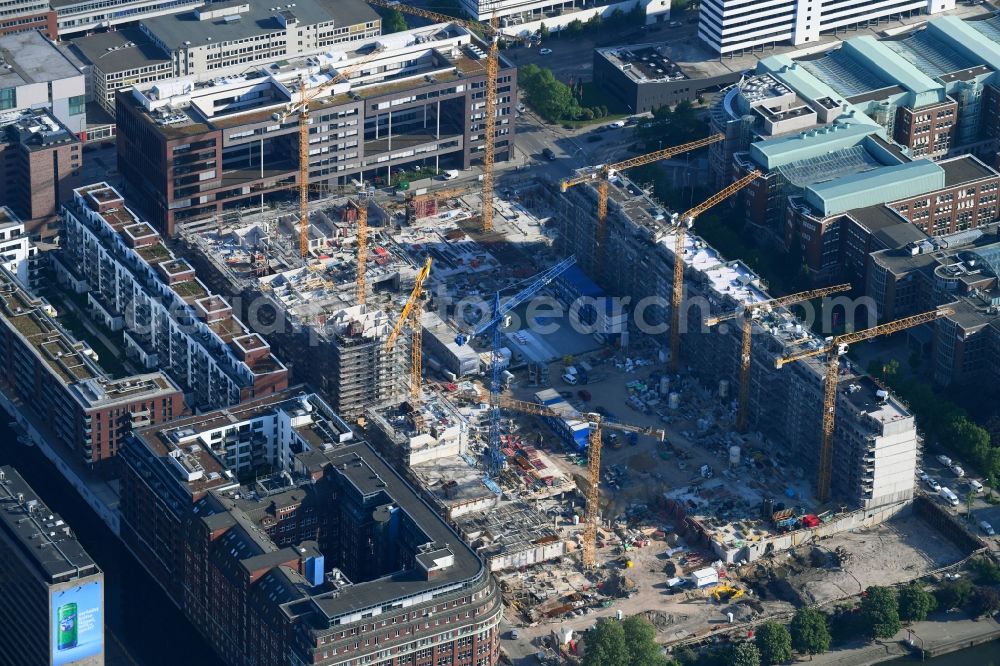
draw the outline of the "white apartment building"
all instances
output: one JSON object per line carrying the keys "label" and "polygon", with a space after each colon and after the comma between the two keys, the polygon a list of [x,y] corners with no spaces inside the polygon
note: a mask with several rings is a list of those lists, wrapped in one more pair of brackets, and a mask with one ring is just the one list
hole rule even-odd
{"label": "white apartment building", "polygon": [[217,409],[287,388],[287,370],[270,352],[270,346],[258,335],[249,331],[233,314],[231,306],[205,288],[188,262],[169,251],[156,231],[126,208],[121,194],[104,182],[75,190],[72,203],[62,208],[65,227],[60,255],[54,263],[60,280],[79,293],[86,293],[92,315],[112,330],[124,330],[125,353],[138,366],[161,369],[184,389],[186,403],[197,409]]}
{"label": "white apartment building", "polygon": [[51,42],[41,32],[31,31],[0,36],[0,112],[46,108],[73,133],[77,134],[86,128],[86,86],[84,74]]}
{"label": "white apartment building", "polygon": [[698,33],[701,40],[720,55],[735,54],[761,47],[784,43],[802,45],[816,42],[824,33],[862,28],[880,21],[923,13],[935,14],[954,9],[956,0],[702,0]]}
{"label": "white apartment building", "polygon": [[32,291],[36,285],[37,277],[37,269],[36,265],[37,249],[26,232],[24,224],[8,206],[0,206],[0,264],[16,277],[19,283],[28,291]]}

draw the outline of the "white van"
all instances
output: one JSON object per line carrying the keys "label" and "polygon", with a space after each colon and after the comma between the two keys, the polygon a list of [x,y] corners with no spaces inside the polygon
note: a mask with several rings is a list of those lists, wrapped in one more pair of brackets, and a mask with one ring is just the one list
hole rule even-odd
{"label": "white van", "polygon": [[452,180],[457,178],[459,174],[459,170],[447,170],[443,172],[443,180]]}
{"label": "white van", "polygon": [[939,494],[944,501],[954,507],[957,507],[959,504],[959,499],[948,487],[943,487],[939,490]]}
{"label": "white van", "polygon": [[981,493],[985,487],[977,480],[973,479],[969,479],[968,481],[969,487],[977,493]]}

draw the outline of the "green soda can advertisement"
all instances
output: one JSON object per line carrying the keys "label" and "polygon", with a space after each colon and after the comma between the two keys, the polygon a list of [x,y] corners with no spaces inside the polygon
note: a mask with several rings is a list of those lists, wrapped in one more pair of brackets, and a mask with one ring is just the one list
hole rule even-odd
{"label": "green soda can advertisement", "polygon": [[78,643],[78,608],[76,603],[68,603],[59,607],[57,612],[58,620],[58,630],[57,649],[60,651],[76,647]]}
{"label": "green soda can advertisement", "polygon": [[104,653],[103,580],[92,580],[88,582],[50,591],[50,666],[67,666]]}

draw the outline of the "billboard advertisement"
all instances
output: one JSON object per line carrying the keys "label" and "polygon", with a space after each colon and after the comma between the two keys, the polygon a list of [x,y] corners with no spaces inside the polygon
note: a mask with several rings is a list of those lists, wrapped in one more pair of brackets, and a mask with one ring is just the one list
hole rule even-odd
{"label": "billboard advertisement", "polygon": [[103,593],[101,580],[95,580],[90,582],[52,591],[50,597],[50,648],[52,666],[61,666],[103,653],[104,630],[103,619]]}

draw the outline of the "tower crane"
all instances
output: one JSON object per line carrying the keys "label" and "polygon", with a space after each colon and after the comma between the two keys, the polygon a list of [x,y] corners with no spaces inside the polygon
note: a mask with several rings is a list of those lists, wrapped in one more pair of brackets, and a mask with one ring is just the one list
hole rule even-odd
{"label": "tower crane", "polygon": [[356,299],[359,304],[363,304],[366,299],[366,275],[367,253],[368,211],[368,199],[367,195],[362,195],[358,201],[357,238],[356,290]]}
{"label": "tower crane", "polygon": [[283,122],[294,113],[299,113],[298,132],[299,142],[299,172],[298,177],[299,199],[299,250],[302,257],[308,256],[308,225],[309,159],[309,126],[311,122],[309,114],[309,105],[337,85],[346,81],[350,75],[383,52],[385,47],[378,47],[350,66],[340,70],[328,81],[310,90],[307,86],[306,77],[302,76],[299,81],[299,99],[291,104],[280,114],[275,114],[278,122]]}
{"label": "tower crane", "polygon": [[684,246],[687,230],[698,216],[730,196],[742,190],[761,175],[760,171],[755,170],[717,193],[702,203],[675,218],[675,238],[673,287],[671,305],[671,335],[670,346],[672,371],[677,372],[679,368],[679,349],[680,315],[683,296],[684,264]]}
{"label": "tower crane", "polygon": [[819,477],[817,489],[817,496],[820,501],[826,501],[829,496],[831,482],[833,447],[833,437],[835,421],[837,390],[840,362],[840,357],[846,353],[849,345],[884,335],[888,335],[930,322],[954,312],[949,308],[940,308],[935,310],[885,323],[857,332],[848,333],[835,337],[819,349],[811,349],[776,359],[777,369],[796,361],[825,354],[827,355],[827,369],[824,384],[823,414]]}
{"label": "tower crane", "polygon": [[490,331],[491,359],[491,375],[489,389],[489,401],[490,405],[487,464],[487,471],[492,477],[497,475],[503,458],[500,449],[500,426],[499,401],[502,383],[500,362],[501,332],[502,323],[507,314],[519,305],[538,293],[555,278],[575,263],[575,256],[570,256],[543,272],[527,280],[528,286],[501,304],[499,290],[494,295],[491,318],[480,325],[468,335],[461,334],[456,337],[456,344],[463,345],[472,337]]}
{"label": "tower crane", "polygon": [[731,313],[706,318],[705,326],[714,326],[722,322],[742,317],[742,343],[740,360],[739,397],[737,419],[736,423],[738,432],[746,432],[748,424],[748,408],[750,357],[753,321],[759,311],[777,309],[832,294],[850,290],[852,285],[848,283],[812,290],[754,303],[749,303]]}
{"label": "tower crane", "polygon": [[572,186],[597,180],[598,201],[597,220],[594,243],[595,253],[595,266],[602,266],[605,239],[609,181],[614,174],[632,168],[671,158],[676,155],[695,150],[713,143],[724,140],[725,136],[720,133],[681,145],[660,150],[614,163],[603,165],[590,172],[560,181],[560,189],[564,193]]}
{"label": "tower crane", "polygon": [[392,0],[368,0],[369,4],[398,11],[438,22],[448,22],[482,32],[489,37],[489,47],[486,60],[485,104],[482,187],[482,231],[487,232],[492,231],[493,217],[494,168],[496,131],[497,78],[499,67],[499,39],[501,35],[495,15],[489,23],[460,19],[447,15],[398,3]]}
{"label": "tower crane", "polygon": [[[587,495],[582,552],[582,564],[585,569],[594,569],[596,565],[596,537],[600,514],[599,501],[599,488],[602,441],[602,429],[610,429],[654,436],[662,442],[665,438],[664,430],[655,428],[638,426],[617,422],[605,421],[601,415],[596,413],[587,413],[581,418],[589,423],[588,446],[588,459],[589,487]],[[518,400],[502,396],[498,403],[500,407],[529,414],[558,418],[563,416],[542,404]]]}
{"label": "tower crane", "polygon": [[425,282],[429,276],[432,260],[428,257],[425,264],[417,274],[414,286],[404,306],[398,319],[386,340],[386,350],[391,352],[403,327],[408,321],[412,332],[411,355],[410,390],[411,402],[417,402],[420,397],[422,360],[421,319],[422,309],[419,303]]}

